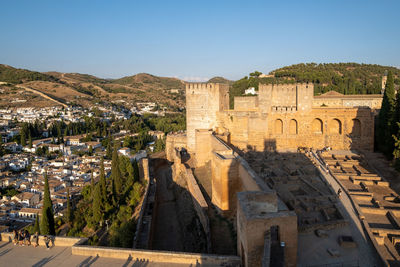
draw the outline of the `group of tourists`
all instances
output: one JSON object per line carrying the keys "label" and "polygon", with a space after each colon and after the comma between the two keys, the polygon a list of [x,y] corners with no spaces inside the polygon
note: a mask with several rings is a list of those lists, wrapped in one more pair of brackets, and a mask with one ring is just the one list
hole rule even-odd
{"label": "group of tourists", "polygon": [[[35,234],[31,236],[31,235],[26,229],[22,229],[18,231],[17,230],[13,230],[13,241],[14,245],[27,246],[33,245],[33,247],[35,247],[39,246],[39,233],[35,231]],[[49,244],[52,239],[50,236],[46,235],[44,237],[44,242],[47,249],[51,249],[50,248]],[[54,243],[53,241],[53,245],[54,247]]]}

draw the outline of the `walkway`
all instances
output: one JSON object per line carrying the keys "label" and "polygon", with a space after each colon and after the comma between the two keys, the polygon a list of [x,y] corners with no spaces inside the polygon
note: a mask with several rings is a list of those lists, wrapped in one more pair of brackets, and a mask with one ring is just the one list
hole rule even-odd
{"label": "walkway", "polygon": [[159,167],[155,174],[157,190],[156,205],[156,213],[152,249],[157,250],[179,251],[183,251],[183,246],[181,229],[178,218],[175,196],[174,196],[172,187],[170,183],[172,183],[171,168],[167,165]]}
{"label": "walkway", "polygon": [[[118,259],[99,257],[71,255],[71,247],[55,247],[47,250],[43,247],[39,247],[35,248],[31,246],[14,246],[12,243],[0,242],[0,266],[9,267],[34,266],[32,267],[49,266],[61,267],[66,266],[102,266],[106,267],[113,266],[125,266],[123,267],[132,266],[136,267],[165,266],[178,266],[175,264],[150,263],[148,262],[138,261],[131,259]],[[180,266],[186,266],[184,265],[177,265]]]}

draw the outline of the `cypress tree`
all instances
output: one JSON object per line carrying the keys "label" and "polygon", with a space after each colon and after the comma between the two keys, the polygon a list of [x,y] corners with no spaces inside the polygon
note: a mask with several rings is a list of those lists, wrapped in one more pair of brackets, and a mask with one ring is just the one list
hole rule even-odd
{"label": "cypress tree", "polygon": [[398,123],[400,123],[400,93],[397,93],[396,96],[394,112],[393,116],[392,125],[392,135],[397,135],[399,131],[399,127]]}
{"label": "cypress tree", "polygon": [[26,144],[26,136],[24,128],[22,128],[21,132],[20,141],[22,146],[25,146]]}
{"label": "cypress tree", "polygon": [[111,138],[108,138],[108,142],[106,148],[106,157],[109,159],[113,158],[112,157],[112,149],[111,145],[112,141]]}
{"label": "cypress tree", "polygon": [[48,180],[47,173],[45,173],[45,181],[44,194],[42,211],[41,228],[41,233],[45,235],[55,235],[55,226],[54,219],[53,210],[49,189],[49,185]]}
{"label": "cypress tree", "polygon": [[133,163],[134,175],[134,182],[138,182],[140,177],[138,176],[140,176],[139,174],[139,170],[138,161],[137,163],[136,158]]}
{"label": "cypress tree", "polygon": [[95,186],[93,173],[93,169],[91,172],[91,190],[92,200],[93,198],[94,191],[95,187],[94,189]]}
{"label": "cypress tree", "polygon": [[104,202],[108,200],[107,197],[107,192],[105,176],[104,164],[104,160],[102,157],[100,167],[100,177],[99,181],[101,193],[102,199]]}
{"label": "cypress tree", "polygon": [[32,143],[32,137],[30,131],[29,133],[29,140],[28,138],[29,142],[29,148],[32,148],[33,144]]}
{"label": "cypress tree", "polygon": [[73,219],[73,213],[71,207],[70,195],[69,188],[67,188],[67,215],[66,213],[67,218],[67,222],[71,225],[72,225]]}
{"label": "cypress tree", "polygon": [[95,224],[96,225],[97,223],[101,223],[102,219],[103,209],[103,204],[102,200],[100,184],[98,183],[95,187],[94,191],[92,209],[92,213],[93,215],[92,220]]}
{"label": "cypress tree", "polygon": [[392,153],[393,142],[392,133],[393,128],[392,125],[393,116],[395,105],[395,96],[394,83],[393,76],[391,71],[389,71],[381,108],[378,119],[378,127],[377,136],[378,140],[377,141],[379,149],[386,155],[390,157]]}
{"label": "cypress tree", "polygon": [[119,161],[117,145],[116,144],[113,150],[112,160],[112,164],[111,175],[114,187],[115,198],[118,199],[118,197],[121,192],[122,185],[121,172],[119,166]]}
{"label": "cypress tree", "polygon": [[40,235],[40,228],[39,219],[39,215],[37,212],[35,222],[33,229],[34,234],[35,233],[38,232]]}

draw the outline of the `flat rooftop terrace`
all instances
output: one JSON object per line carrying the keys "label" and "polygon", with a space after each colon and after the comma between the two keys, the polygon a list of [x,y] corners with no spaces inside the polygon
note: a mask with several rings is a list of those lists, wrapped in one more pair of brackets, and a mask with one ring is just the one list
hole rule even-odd
{"label": "flat rooftop terrace", "polygon": [[56,246],[48,250],[43,245],[35,248],[32,246],[16,246],[11,242],[0,242],[0,266],[6,266],[10,267],[17,266],[32,266],[36,267],[43,266],[55,266],[59,267],[66,266],[122,266],[126,267],[131,266],[150,266],[191,266],[187,264],[163,263],[149,262],[147,261],[133,258],[121,259],[110,258],[95,256],[86,256],[72,255],[72,251],[71,247],[61,246]]}

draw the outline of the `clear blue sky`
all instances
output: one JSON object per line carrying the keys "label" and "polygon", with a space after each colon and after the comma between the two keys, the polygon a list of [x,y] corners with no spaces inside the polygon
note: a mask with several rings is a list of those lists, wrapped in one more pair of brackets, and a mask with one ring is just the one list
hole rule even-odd
{"label": "clear blue sky", "polygon": [[370,1],[366,0],[352,1],[317,0],[313,1],[238,1],[231,0],[141,1],[119,1],[59,0],[53,1],[5,0],[0,2],[0,63],[40,71],[80,72],[107,78],[115,78],[145,72],[161,76],[174,76],[187,79],[200,79],[222,76],[232,79],[238,79],[255,70],[266,73],[278,67],[303,62],[353,62],[400,66],[400,1]]}

